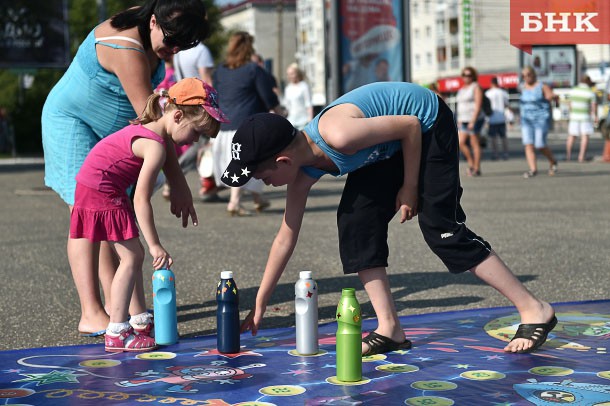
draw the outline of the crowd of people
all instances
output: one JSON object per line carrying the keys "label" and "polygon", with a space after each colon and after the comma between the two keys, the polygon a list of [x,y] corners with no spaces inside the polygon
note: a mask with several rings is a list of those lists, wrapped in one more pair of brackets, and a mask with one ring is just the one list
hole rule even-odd
{"label": "crowd of people", "polygon": [[[498,78],[492,77],[490,88],[485,92],[477,81],[477,72],[474,67],[468,66],[461,71],[463,84],[456,94],[455,121],[458,128],[460,151],[467,165],[466,176],[481,176],[481,167],[483,136],[486,135],[491,145],[491,160],[508,159],[507,127],[514,125],[515,115],[510,105],[508,92],[499,86]],[[554,176],[558,170],[558,161],[549,147],[547,138],[552,124],[552,107],[559,99],[550,86],[538,80],[535,69],[526,65],[521,72],[522,81],[518,87],[519,97],[519,117],[522,143],[528,168],[523,174],[524,178],[528,179],[538,175],[537,152],[548,160],[548,176]],[[584,73],[579,79],[579,83],[568,92],[567,97],[569,116],[566,144],[565,161],[572,161],[572,150],[576,139],[580,137],[580,145],[577,162],[582,163],[592,160],[587,155],[588,140],[599,123],[598,105],[602,100],[589,76]],[[608,124],[606,119],[606,123],[601,129],[603,136],[607,140],[601,160],[610,163],[610,142]],[[485,101],[489,106],[485,112]],[[431,89],[439,94],[438,89]]]}
{"label": "crowd of people", "polygon": [[[199,222],[184,173],[196,169],[201,179],[200,197],[205,201],[222,200],[218,193],[225,189],[229,194],[226,210],[232,216],[249,216],[271,206],[264,194],[264,185],[288,185],[284,217],[269,254],[253,309],[241,326],[256,335],[271,295],[294,250],[310,190],[322,175],[348,175],[337,212],[340,252],[344,273],[358,275],[377,315],[378,327],[362,340],[362,354],[371,355],[412,347],[400,326],[387,275],[388,225],[397,212],[401,224],[417,217],[424,240],[452,274],[470,271],[514,303],[522,322],[504,351],[524,353],[539,349],[557,322],[552,306],[529,292],[493,250],[490,243],[467,227],[460,201],[459,150],[467,161],[467,176],[481,176],[481,135],[487,120],[494,159],[507,159],[506,123],[511,112],[507,95],[495,79],[487,92],[477,83],[477,70],[471,66],[462,69],[463,87],[458,91],[456,112],[452,111],[439,94],[412,83],[379,82],[355,88],[329,104],[315,117],[309,85],[298,64],[288,65],[282,97],[276,78],[265,69],[262,57],[255,52],[253,36],[243,30],[231,34],[223,61],[215,65],[209,49],[202,43],[209,33],[206,11],[201,0],[150,0],[143,5],[125,10],[94,27],[81,45],[71,65],[47,97],[42,114],[45,181],[67,204],[70,216],[67,254],[82,310],[77,329],[82,336],[104,336],[106,352],[154,350],[153,317],[146,309],[143,274],[146,253],[138,235],[143,235],[153,269],[170,268],[174,260],[162,244],[155,226],[151,198],[156,188],[165,182],[162,194],[170,203],[170,211],[182,220],[182,227]],[[537,175],[536,150],[548,159],[550,176],[557,172],[557,161],[547,144],[550,104],[554,97],[551,87],[537,80],[535,70],[527,66],[522,73],[520,112],[522,137],[528,168],[523,177],[530,178]],[[594,103],[585,77],[571,93],[570,135],[566,144],[568,160],[576,137],[581,137],[578,161],[585,162],[588,137],[592,134]],[[253,211],[244,206],[242,196],[245,190],[253,197]]]}

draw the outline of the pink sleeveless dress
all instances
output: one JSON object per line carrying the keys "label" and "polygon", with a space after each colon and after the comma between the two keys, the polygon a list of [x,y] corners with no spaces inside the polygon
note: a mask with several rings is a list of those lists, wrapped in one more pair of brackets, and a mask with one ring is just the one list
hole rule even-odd
{"label": "pink sleeveless dress", "polygon": [[139,233],[133,207],[126,190],[136,182],[144,160],[133,155],[131,146],[134,138],[148,138],[165,145],[165,141],[162,137],[140,125],[130,125],[103,139],[90,151],[76,177],[77,184],[75,194],[75,203],[71,214],[70,233],[70,238],[85,238],[93,242],[104,241],[123,241],[138,237]]}

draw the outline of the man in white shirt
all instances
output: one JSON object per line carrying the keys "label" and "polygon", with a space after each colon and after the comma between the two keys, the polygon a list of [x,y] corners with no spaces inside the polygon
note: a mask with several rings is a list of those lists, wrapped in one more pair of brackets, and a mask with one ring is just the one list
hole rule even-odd
{"label": "man in white shirt", "polygon": [[491,140],[492,152],[492,159],[497,160],[499,156],[498,153],[498,138],[500,138],[502,145],[502,157],[504,160],[508,159],[508,143],[506,135],[506,123],[505,110],[510,110],[508,93],[499,86],[497,78],[493,77],[491,80],[491,88],[484,93],[490,100],[493,113],[488,119],[489,120],[488,135]]}
{"label": "man in white shirt", "polygon": [[178,52],[174,56],[173,60],[175,71],[176,80],[178,81],[184,78],[193,77],[197,77],[211,85],[212,83],[212,74],[214,66],[214,61],[208,48],[204,44],[200,43],[193,48]]}
{"label": "man in white shirt", "polygon": [[[175,71],[176,80],[178,81],[184,78],[193,77],[197,77],[209,84],[212,85],[212,75],[214,67],[214,60],[208,48],[204,44],[200,43],[193,48],[175,53],[173,60]],[[211,142],[203,136],[198,143],[194,144],[180,156],[179,161],[184,172],[200,167],[210,167],[210,165],[198,165],[201,159],[211,160],[211,154],[205,154],[206,150],[211,149]],[[215,183],[213,174],[208,173],[202,174],[200,170],[201,182],[201,187],[199,193],[201,199],[205,202],[210,202],[221,201],[217,193],[218,189]]]}

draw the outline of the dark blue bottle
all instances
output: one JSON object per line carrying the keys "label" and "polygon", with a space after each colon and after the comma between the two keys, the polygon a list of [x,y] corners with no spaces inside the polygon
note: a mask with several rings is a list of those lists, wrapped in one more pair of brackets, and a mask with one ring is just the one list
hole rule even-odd
{"label": "dark blue bottle", "polygon": [[221,271],[221,278],[217,288],[217,348],[220,353],[238,353],[240,349],[240,331],[239,308],[239,299],[237,286],[234,280],[232,271]]}

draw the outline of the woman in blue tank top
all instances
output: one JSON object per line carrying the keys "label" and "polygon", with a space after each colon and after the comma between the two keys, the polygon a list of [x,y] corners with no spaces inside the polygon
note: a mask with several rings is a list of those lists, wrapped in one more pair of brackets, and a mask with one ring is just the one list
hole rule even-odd
{"label": "woman in blue tank top", "polygon": [[[164,76],[164,66],[161,59],[194,46],[207,36],[208,25],[205,8],[201,0],[148,0],[144,5],[123,11],[96,26],[82,43],[70,67],[48,95],[42,114],[42,134],[45,162],[45,184],[55,190],[71,209],[74,202],[75,177],[89,151],[101,139],[125,126],[144,109],[148,97]],[[78,328],[80,332],[89,335],[101,335],[109,319],[100,299],[98,275],[73,275],[80,299],[82,313]],[[195,222],[196,217],[189,188],[179,167],[173,145],[167,145],[167,161],[163,169],[172,185],[172,212],[182,217],[184,227],[190,215]],[[99,272],[104,290],[106,307],[110,305],[109,288],[115,269],[115,257],[108,244],[103,244],[98,258],[82,258],[83,261],[99,261]]]}
{"label": "woman in blue tank top", "polygon": [[535,70],[531,66],[526,66],[522,72],[524,82],[521,85],[520,108],[522,135],[522,140],[529,169],[523,175],[526,179],[537,175],[536,148],[549,160],[549,169],[548,174],[551,176],[555,175],[557,168],[557,162],[554,157],[552,152],[547,145],[547,137],[549,128],[550,112],[549,103],[554,97],[552,89],[547,85],[538,81]]}

